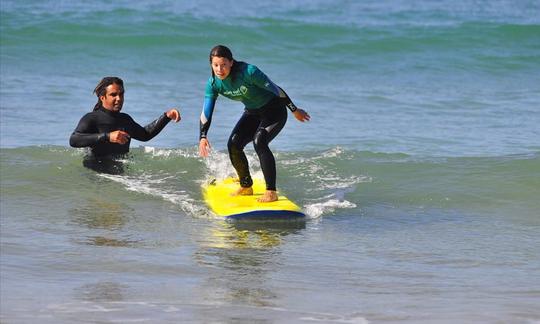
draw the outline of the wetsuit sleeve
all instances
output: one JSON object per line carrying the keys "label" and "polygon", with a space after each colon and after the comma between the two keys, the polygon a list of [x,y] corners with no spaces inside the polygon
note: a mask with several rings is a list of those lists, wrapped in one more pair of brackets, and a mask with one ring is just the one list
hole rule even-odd
{"label": "wetsuit sleeve", "polygon": [[206,87],[205,94],[205,98],[202,112],[200,118],[200,139],[207,137],[207,134],[210,127],[211,122],[216,100],[218,95],[214,89],[212,85],[211,80],[209,80]]}
{"label": "wetsuit sleeve", "polygon": [[129,127],[129,133],[131,137],[137,140],[142,141],[149,141],[161,132],[166,125],[171,121],[164,112],[162,115],[155,120],[144,127],[143,127],[138,124],[130,117],[129,118],[131,123],[131,127]]}
{"label": "wetsuit sleeve", "polygon": [[298,109],[284,90],[276,85],[280,91],[280,95],[279,96],[280,98],[288,109],[293,113]]}
{"label": "wetsuit sleeve", "polygon": [[94,120],[90,113],[82,117],[73,133],[71,134],[70,139],[70,146],[75,147],[89,147],[97,145],[98,143],[109,142],[108,133],[99,133],[95,125]]}
{"label": "wetsuit sleeve", "polygon": [[285,91],[274,83],[261,71],[255,66],[251,66],[252,68],[249,72],[252,82],[257,86],[271,92],[282,99],[283,104],[287,106],[287,108],[293,112],[297,110],[297,108]]}

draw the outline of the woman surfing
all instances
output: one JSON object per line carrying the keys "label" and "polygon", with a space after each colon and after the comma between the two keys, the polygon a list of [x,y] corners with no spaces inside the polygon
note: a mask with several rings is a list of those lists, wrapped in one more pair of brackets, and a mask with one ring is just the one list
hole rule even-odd
{"label": "woman surfing", "polygon": [[248,143],[253,141],[255,150],[259,158],[266,185],[266,191],[257,201],[262,202],[272,202],[278,200],[276,185],[276,173],[275,158],[268,145],[277,136],[284,126],[287,120],[287,108],[292,112],[296,119],[302,122],[310,121],[310,115],[304,110],[297,108],[286,93],[255,66],[248,63],[234,60],[231,50],[222,44],[212,48],[209,57],[212,75],[207,81],[204,104],[200,119],[200,131],[199,154],[203,157],[207,157],[211,147],[207,135],[211,122],[216,100],[219,95],[244,103],[244,112],[234,128],[228,140],[228,150],[230,159],[239,177],[240,187],[233,195],[253,195],[252,180],[244,148]]}

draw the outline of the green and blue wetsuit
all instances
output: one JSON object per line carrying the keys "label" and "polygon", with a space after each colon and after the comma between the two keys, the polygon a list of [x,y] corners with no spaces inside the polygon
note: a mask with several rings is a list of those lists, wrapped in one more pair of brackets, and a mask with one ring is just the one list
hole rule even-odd
{"label": "green and blue wetsuit", "polygon": [[287,117],[286,106],[293,112],[297,109],[285,92],[275,84],[261,71],[254,65],[235,61],[228,77],[222,80],[213,76],[209,78],[206,86],[204,106],[200,119],[200,138],[205,138],[210,126],[217,96],[221,95],[233,100],[239,101],[244,104],[245,111],[233,130],[229,138],[228,147],[230,159],[239,176],[241,186],[249,188],[252,184],[252,180],[249,172],[248,161],[242,149],[253,140],[255,149],[258,154],[268,190],[276,190],[276,176],[275,159],[268,146],[269,142],[280,132],[286,122]]}

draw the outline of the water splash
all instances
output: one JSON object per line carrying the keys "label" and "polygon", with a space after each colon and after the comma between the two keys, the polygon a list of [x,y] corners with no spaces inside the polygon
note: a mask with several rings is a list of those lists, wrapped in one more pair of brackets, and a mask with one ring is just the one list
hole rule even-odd
{"label": "water splash", "polygon": [[127,190],[160,198],[179,206],[183,211],[191,215],[202,216],[200,215],[208,216],[208,211],[189,195],[185,190],[169,191],[161,186],[167,180],[175,177],[171,175],[163,178],[153,179],[151,175],[141,174],[143,175],[131,176],[103,174],[97,174],[99,176],[124,185]]}

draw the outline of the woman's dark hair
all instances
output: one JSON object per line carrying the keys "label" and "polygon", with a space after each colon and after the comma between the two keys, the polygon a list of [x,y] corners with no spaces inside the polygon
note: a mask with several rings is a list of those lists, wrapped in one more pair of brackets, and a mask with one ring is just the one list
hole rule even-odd
{"label": "woman's dark hair", "polygon": [[[231,61],[233,61],[233,55],[230,49],[227,47],[223,45],[218,45],[214,47],[213,47],[209,55],[209,61],[211,65],[212,63],[212,58],[215,57],[222,57],[227,59]],[[237,62],[235,61],[231,69],[231,76],[233,79],[239,65],[235,63],[243,63],[241,62]],[[211,69],[212,78],[215,79],[215,75],[212,68]]]}
{"label": "woman's dark hair", "polygon": [[233,56],[231,50],[227,47],[223,45],[218,45],[214,47],[213,47],[211,51],[210,50],[209,60],[211,64],[212,62],[212,58],[215,57],[223,57],[228,59],[229,60],[233,60]]}
{"label": "woman's dark hair", "polygon": [[98,98],[98,100],[96,104],[93,109],[94,111],[98,110],[101,106],[102,105],[101,101],[98,97],[106,95],[106,89],[109,85],[114,84],[116,84],[124,88],[123,84],[123,80],[117,77],[104,77],[98,84],[95,88],[93,92],[94,93],[95,93]]}

